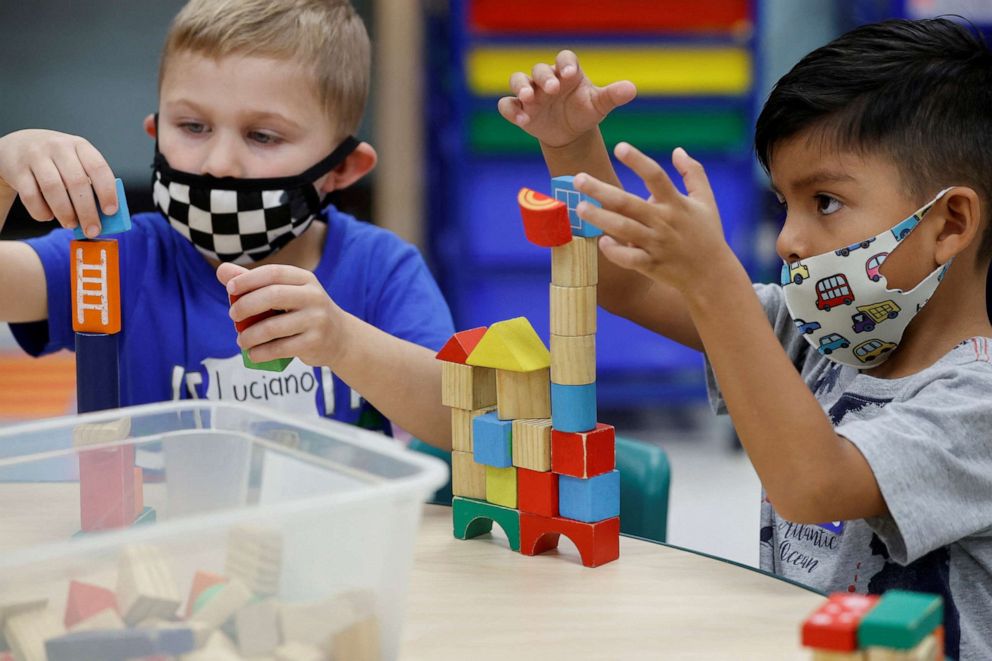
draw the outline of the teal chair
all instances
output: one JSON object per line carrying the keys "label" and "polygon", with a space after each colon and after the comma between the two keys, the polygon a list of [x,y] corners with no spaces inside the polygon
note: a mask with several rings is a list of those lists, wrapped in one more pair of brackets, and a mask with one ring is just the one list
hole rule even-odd
{"label": "teal chair", "polygon": [[[616,442],[616,463],[621,479],[621,532],[660,542],[666,542],[667,533],[668,503],[671,478],[670,465],[666,453],[659,446],[617,437]],[[416,438],[409,443],[409,449],[440,458],[451,466],[451,454],[433,447]],[[439,504],[451,504],[452,490],[450,479],[448,484],[436,492],[432,502]]]}

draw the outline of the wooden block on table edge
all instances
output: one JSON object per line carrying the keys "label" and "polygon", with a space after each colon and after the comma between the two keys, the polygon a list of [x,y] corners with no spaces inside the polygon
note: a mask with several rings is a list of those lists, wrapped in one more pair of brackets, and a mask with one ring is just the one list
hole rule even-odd
{"label": "wooden block on table edge", "polygon": [[550,331],[552,335],[571,336],[594,335],[597,329],[597,286],[575,287],[563,287],[551,284],[550,289]]}

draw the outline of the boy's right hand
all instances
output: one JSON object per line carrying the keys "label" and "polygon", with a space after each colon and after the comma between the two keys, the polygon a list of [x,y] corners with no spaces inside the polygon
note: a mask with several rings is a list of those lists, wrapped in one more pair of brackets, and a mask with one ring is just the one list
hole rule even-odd
{"label": "boy's right hand", "polygon": [[118,203],[116,194],[115,177],[103,156],[84,138],[38,128],[14,132],[0,138],[0,186],[18,194],[28,212],[35,220],[44,221],[55,219],[64,227],[71,229],[81,225],[87,237],[96,237],[100,231],[100,222],[94,198],[94,191],[105,214],[110,215],[116,212]]}
{"label": "boy's right hand", "polygon": [[636,87],[629,81],[618,81],[603,87],[596,87],[580,69],[576,53],[564,49],[556,57],[554,66],[542,63],[534,66],[530,76],[522,72],[515,72],[510,79],[511,96],[501,98],[498,103],[499,112],[504,118],[518,126],[548,147],[564,147],[596,127],[614,108],[626,104],[636,96]]}

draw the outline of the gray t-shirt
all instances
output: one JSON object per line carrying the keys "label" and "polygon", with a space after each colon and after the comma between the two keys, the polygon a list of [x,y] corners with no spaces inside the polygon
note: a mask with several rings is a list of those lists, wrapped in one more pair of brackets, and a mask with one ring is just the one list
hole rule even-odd
{"label": "gray t-shirt", "polygon": [[[992,659],[992,357],[992,338],[976,337],[961,343],[931,366],[914,375],[896,379],[878,379],[825,359],[801,336],[790,317],[779,285],[754,285],[779,341],[841,436],[852,441],[869,463],[891,514],[885,517],[810,525],[794,524],[780,517],[762,493],[760,564],[763,569],[827,592],[879,593],[895,588],[942,594],[945,604],[946,654],[957,659]],[[719,414],[727,411],[711,369],[707,362],[707,383],[711,404]]]}

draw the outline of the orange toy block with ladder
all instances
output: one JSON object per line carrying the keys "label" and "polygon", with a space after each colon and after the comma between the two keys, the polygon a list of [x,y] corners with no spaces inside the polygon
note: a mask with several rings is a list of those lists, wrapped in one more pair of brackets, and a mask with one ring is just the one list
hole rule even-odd
{"label": "orange toy block with ladder", "polygon": [[121,327],[120,285],[118,244],[116,240],[72,240],[70,248],[71,259],[72,315],[73,330],[77,332],[112,334],[120,333]]}

